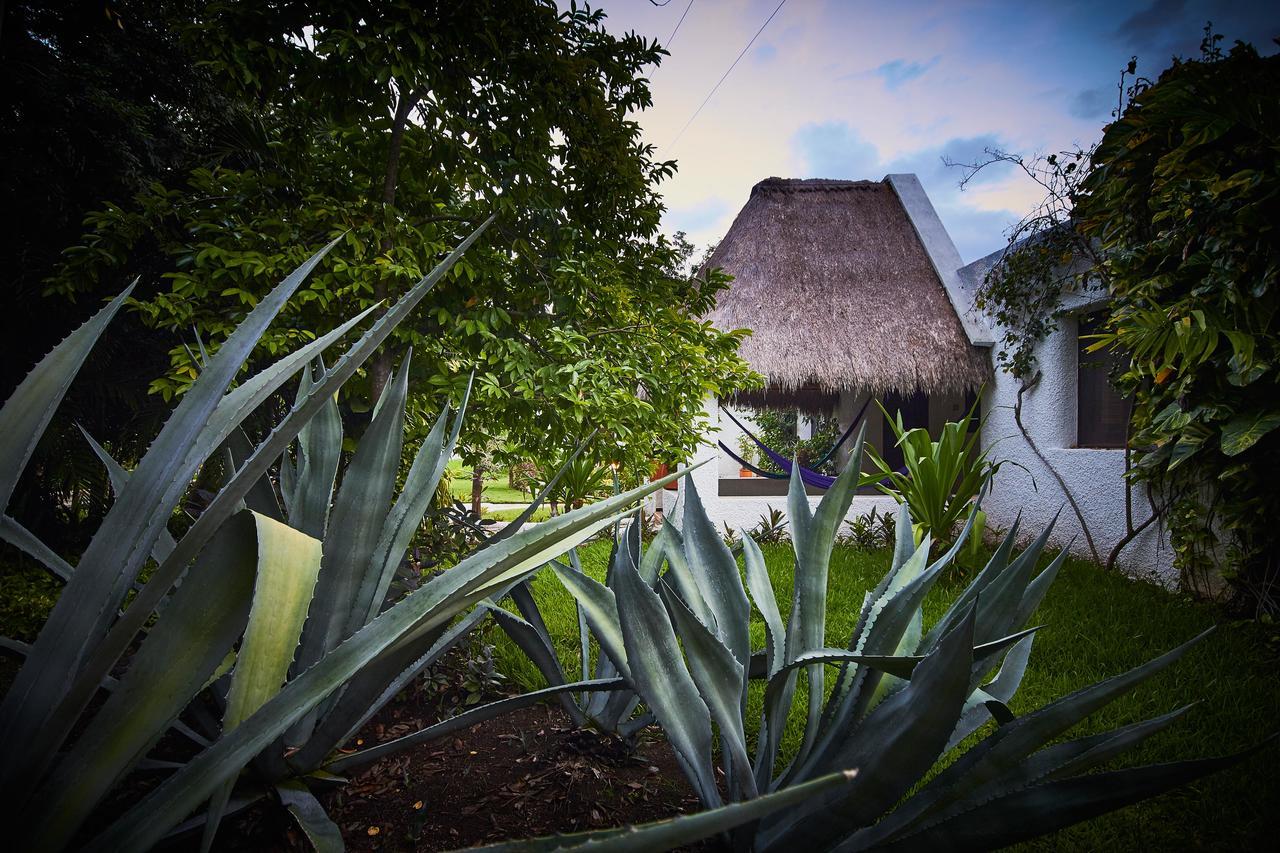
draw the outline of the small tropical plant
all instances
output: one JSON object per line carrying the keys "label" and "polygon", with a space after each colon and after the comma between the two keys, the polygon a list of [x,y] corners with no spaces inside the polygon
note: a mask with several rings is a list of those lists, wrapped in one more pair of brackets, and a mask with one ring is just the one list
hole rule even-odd
{"label": "small tropical plant", "polygon": [[874,507],[869,513],[857,516],[846,522],[844,533],[839,538],[839,543],[864,551],[869,551],[893,546],[896,540],[896,517],[888,513],[880,514],[878,508]]}
{"label": "small tropical plant", "polygon": [[[585,578],[570,588],[581,601],[609,601],[609,620],[595,627],[626,679],[661,725],[707,813],[675,822],[549,840],[538,849],[657,849],[728,831],[736,850],[986,850],[1049,832],[1173,787],[1238,761],[1241,755],[1098,773],[1089,772],[1177,720],[1186,707],[1145,722],[1081,739],[1048,744],[1078,722],[1180,658],[1196,639],[1134,669],[1016,718],[1007,705],[1022,680],[1037,628],[1025,628],[1063,563],[1062,553],[1038,574],[1035,570],[1049,531],[1016,556],[1012,530],[989,561],[937,622],[925,630],[921,602],[973,530],[976,503],[960,536],[941,558],[930,562],[930,534],[915,545],[909,505],[900,508],[892,565],[883,580],[868,594],[847,648],[826,648],[825,610],[829,560],[838,525],[847,511],[860,477],[851,465],[811,512],[799,476],[792,477],[789,501],[796,563],[790,617],[784,624],[761,551],[750,538],[743,539],[744,575],[707,516],[688,477],[682,531],[667,533],[665,571],[646,555],[614,572],[611,591]],[[747,750],[748,679],[755,672],[766,682],[754,757]],[[922,781],[940,759],[992,718],[998,726],[926,783]],[[796,703],[804,723],[803,740],[795,756],[781,754],[783,729]],[[753,607],[765,622],[765,649],[753,653],[747,628]],[[718,734],[723,788],[712,756]],[[837,667],[831,691],[826,691],[827,666]],[[799,691],[799,672],[807,674],[807,691]]]}
{"label": "small tropical plant", "polygon": [[[881,412],[895,434],[896,444],[903,452],[904,470],[894,470],[874,448],[868,445],[867,452],[876,471],[868,476],[882,492],[911,507],[914,537],[918,545],[927,534],[939,545],[952,541],[961,522],[970,512],[979,495],[1004,463],[990,461],[980,443],[980,429],[975,417],[980,403],[976,402],[960,421],[945,423],[939,441],[934,441],[926,428],[905,429],[900,411],[893,417],[880,405]],[[972,561],[980,547],[985,524],[985,515],[980,509],[975,518],[970,552],[962,557]]]}
{"label": "small tropical plant", "polygon": [[[8,515],[0,515],[0,534],[65,581],[57,603],[34,643],[21,649],[27,658],[0,706],[0,794],[14,815],[15,844],[24,849],[57,850],[70,844],[97,806],[170,730],[201,749],[192,760],[162,767],[170,775],[88,844],[93,849],[148,849],[194,812],[209,841],[246,765],[295,816],[316,846],[332,845],[338,837],[308,786],[332,774],[564,690],[611,689],[617,682],[567,685],[488,705],[389,743],[346,756],[333,752],[375,707],[479,618],[472,606],[505,591],[556,556],[606,527],[639,498],[673,478],[625,493],[528,530],[512,530],[383,610],[388,580],[436,487],[436,471],[448,458],[443,414],[414,462],[399,498],[392,504],[407,364],[387,389],[337,491],[333,490],[338,455],[332,404],[335,394],[487,228],[488,220],[373,323],[330,367],[310,375],[308,365],[370,315],[368,310],[229,389],[272,319],[334,243],[308,260],[265,297],[207,361],[136,468],[127,473],[102,454],[117,486],[117,499],[75,567]],[[41,434],[97,339],[131,293],[127,290],[42,359],[0,410],[0,506],[6,506]],[[295,405],[256,448],[239,432],[242,422],[300,371],[305,375]],[[200,470],[222,458],[225,477],[180,538],[166,527]],[[202,733],[182,719],[195,698],[207,695],[223,710],[221,723]]]}
{"label": "small tropical plant", "polygon": [[613,472],[609,466],[601,463],[595,458],[579,449],[541,466],[537,475],[537,484],[540,490],[545,490],[553,511],[566,511],[580,507],[589,499],[607,493]]}

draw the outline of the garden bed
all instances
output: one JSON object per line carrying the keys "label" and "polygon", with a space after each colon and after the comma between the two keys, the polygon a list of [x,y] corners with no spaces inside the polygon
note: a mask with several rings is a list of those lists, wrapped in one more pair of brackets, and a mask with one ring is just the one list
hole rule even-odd
{"label": "garden bed", "polygon": [[[1143,582],[1134,581],[1081,560],[1069,559],[1030,624],[1046,626],[1037,635],[1027,676],[1010,707],[1019,714],[1138,665],[1192,637],[1219,621],[1216,609]],[[1167,762],[1234,751],[1258,743],[1280,728],[1280,658],[1276,627],[1252,622],[1226,622],[1175,666],[1094,715],[1070,733],[1073,737],[1100,732],[1197,703],[1181,721],[1130,752],[1116,766]],[[1269,836],[1280,787],[1271,770],[1274,748],[1220,774],[1023,846],[1035,850],[1252,849]],[[828,603],[828,646],[844,646],[853,628],[864,593],[875,585],[889,565],[890,554],[837,547],[832,559]],[[574,601],[550,571],[533,579],[534,592],[567,673],[580,666]],[[545,686],[533,664],[498,630],[490,627],[497,668],[525,690]],[[779,602],[790,602],[793,558],[789,544],[762,545]],[[963,578],[953,574],[932,590],[924,605],[926,625],[938,617],[963,586]],[[580,550],[585,570],[602,579],[609,545],[597,542]],[[793,713],[785,734],[784,752],[798,748],[804,721]],[[762,685],[752,684],[747,720],[759,720]],[[753,614],[752,647],[763,646],[763,623]]]}

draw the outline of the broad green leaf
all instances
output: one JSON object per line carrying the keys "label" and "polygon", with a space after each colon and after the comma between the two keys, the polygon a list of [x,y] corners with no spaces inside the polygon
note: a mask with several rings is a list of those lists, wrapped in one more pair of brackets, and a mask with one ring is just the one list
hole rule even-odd
{"label": "broad green leaf", "polygon": [[1280,411],[1260,411],[1238,415],[1227,422],[1222,428],[1220,443],[1223,454],[1229,457],[1237,456],[1252,447],[1267,434],[1280,425]]}
{"label": "broad green leaf", "polygon": [[244,631],[252,595],[256,557],[253,524],[247,513],[235,518],[205,549],[192,571],[208,581],[202,584],[183,584],[175,593],[165,615],[148,634],[117,687],[49,779],[33,794],[31,818],[22,825],[31,832],[31,842],[49,850],[64,846],[107,791],[147,754],[154,744],[206,682]]}
{"label": "broad green leaf", "polygon": [[[223,718],[223,733],[231,731],[278,692],[285,681],[297,647],[321,565],[322,542],[263,515],[253,513],[257,545],[257,562],[252,605],[228,690]],[[202,849],[209,850],[235,782],[230,779],[212,799],[202,842]]]}

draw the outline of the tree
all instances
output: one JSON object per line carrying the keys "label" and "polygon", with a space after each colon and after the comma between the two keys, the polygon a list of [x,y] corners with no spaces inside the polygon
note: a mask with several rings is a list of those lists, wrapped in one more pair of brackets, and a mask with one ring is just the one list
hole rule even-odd
{"label": "tree", "polygon": [[49,287],[73,296],[99,279],[126,276],[147,254],[165,269],[163,284],[140,297],[134,307],[150,326],[176,335],[168,370],[151,387],[166,398],[183,391],[197,372],[193,327],[211,348],[279,275],[323,243],[341,235],[342,241],[261,344],[260,357],[296,347],[350,312],[392,299],[489,213],[498,214],[497,237],[472,250],[342,402],[350,419],[370,409],[398,352],[413,346],[415,405],[425,411],[462,392],[458,374],[474,368],[476,406],[463,447],[479,448],[501,438],[510,452],[551,455],[600,428],[598,455],[637,470],[655,458],[680,458],[697,444],[700,398],[741,388],[751,375],[736,355],[737,340],[700,321],[726,279],[672,276],[680,250],[656,232],[663,209],[656,189],[675,164],[654,161],[630,114],[651,104],[643,69],[663,56],[659,46],[636,35],[612,36],[602,28],[603,13],[574,7],[562,13],[548,0],[419,3],[281,2],[266,5],[214,2],[204,7],[184,33],[207,70],[253,122],[238,161],[195,168],[181,185],[151,185],[128,204],[110,205],[89,217],[90,230]]}

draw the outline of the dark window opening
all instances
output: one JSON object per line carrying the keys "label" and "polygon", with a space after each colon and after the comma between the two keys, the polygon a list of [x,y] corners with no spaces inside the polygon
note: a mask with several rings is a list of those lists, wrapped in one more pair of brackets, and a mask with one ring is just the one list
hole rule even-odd
{"label": "dark window opening", "polygon": [[1078,329],[1077,410],[1077,446],[1089,448],[1124,448],[1126,443],[1130,404],[1110,382],[1109,374],[1123,369],[1123,356],[1110,350],[1088,351],[1088,347],[1095,342],[1088,338],[1103,329],[1101,313],[1079,316]]}

